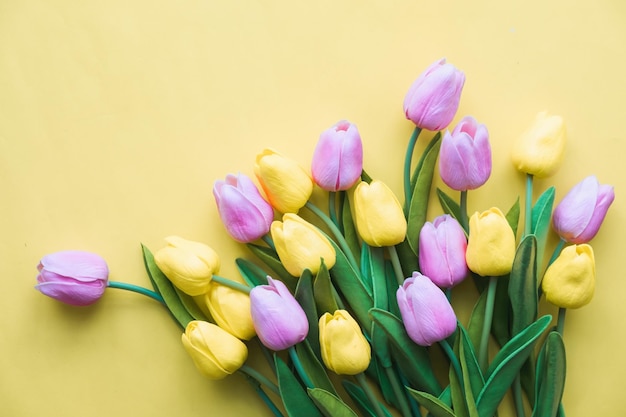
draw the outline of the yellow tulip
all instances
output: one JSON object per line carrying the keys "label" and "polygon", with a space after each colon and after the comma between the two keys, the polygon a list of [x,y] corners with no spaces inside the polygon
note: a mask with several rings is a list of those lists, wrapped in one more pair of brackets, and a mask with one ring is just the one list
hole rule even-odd
{"label": "yellow tulip", "polygon": [[205,301],[211,315],[217,324],[222,328],[238,338],[244,340],[249,340],[256,335],[250,310],[250,298],[248,294],[231,288],[212,281],[209,286],[208,292],[204,296]]}
{"label": "yellow tulip", "polygon": [[595,283],[595,260],[593,250],[589,244],[581,244],[579,245],[574,245],[564,248],[558,257],[548,268],[542,281],[542,288],[549,302],[561,308],[579,308],[589,303],[594,295]]}
{"label": "yellow tulip", "polygon": [[191,321],[187,326],[185,332],[182,336],[182,342],[185,349],[191,357],[200,372],[211,379],[217,380],[222,379],[238,370],[246,361],[248,354],[248,350],[245,344],[237,338],[218,326],[204,321]]}
{"label": "yellow tulip", "polygon": [[326,313],[319,319],[319,336],[321,352],[323,361],[327,368],[338,374],[349,375],[356,375],[366,370],[370,364],[371,358],[371,348],[364,336],[360,327],[347,311],[343,310],[336,310],[334,314]]}
{"label": "yellow tulip", "polygon": [[286,270],[292,275],[298,277],[301,275],[304,269],[308,269],[314,274],[318,273],[322,258],[329,269],[335,264],[336,258],[336,254],[327,237],[322,234],[317,227],[306,221],[297,215],[292,213],[285,213],[282,221],[274,221],[271,226],[271,235],[275,245],[277,253]]}
{"label": "yellow tulip", "polygon": [[219,272],[220,262],[218,255],[213,249],[202,243],[190,241],[176,236],[172,236],[165,239],[168,245],[155,253],[154,258],[155,262],[159,268],[174,285],[182,291],[191,296],[203,295],[208,289],[212,276]]}
{"label": "yellow tulip", "polygon": [[564,151],[566,136],[563,120],[560,116],[550,115],[546,112],[541,112],[536,117],[532,126],[517,139],[513,145],[512,158],[513,163],[518,170],[525,173],[530,174],[538,178],[544,178],[554,174],[560,165]]}
{"label": "yellow tulip", "polygon": [[469,223],[469,234],[466,255],[466,261],[469,269],[482,276],[498,276],[505,275],[511,271],[515,255],[516,245],[513,231],[500,209],[494,207],[481,213],[476,212],[471,217]]}
{"label": "yellow tulip", "polygon": [[277,210],[282,213],[296,213],[306,204],[312,193],[313,189],[313,181],[307,172],[295,161],[287,158],[270,149],[266,149],[257,156],[254,171],[256,176],[263,190],[271,205]]}
{"label": "yellow tulip", "polygon": [[380,181],[375,180],[370,183],[360,181],[354,192],[354,210],[356,227],[360,236],[368,245],[376,247],[391,246],[401,243],[405,238],[407,230],[407,223],[401,206],[397,198],[388,186]]}

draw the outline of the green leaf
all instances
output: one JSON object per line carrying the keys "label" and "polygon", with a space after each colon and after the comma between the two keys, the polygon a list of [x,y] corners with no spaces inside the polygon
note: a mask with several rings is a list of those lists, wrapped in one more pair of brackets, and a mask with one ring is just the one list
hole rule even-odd
{"label": "green leaf", "polygon": [[[453,410],[457,417],[470,417],[468,406],[464,393],[464,389],[463,382],[459,380],[459,377],[453,366],[449,366],[449,386],[448,386],[451,398]],[[457,337],[455,343],[454,351],[457,357],[459,356],[459,337]],[[472,401],[474,403],[473,398]]]}
{"label": "green leaf", "polygon": [[315,301],[319,317],[326,312],[333,313],[339,308],[335,299],[329,272],[325,263],[322,258],[321,265],[313,283],[313,289]]}
{"label": "green leaf", "polygon": [[150,250],[142,244],[143,257],[146,270],[151,281],[163,298],[167,307],[172,315],[184,330],[188,323],[194,320],[194,317],[189,313],[180,299],[173,285],[158,267]]}
{"label": "green leaf", "polygon": [[557,415],[564,389],[566,370],[566,358],[564,342],[560,334],[555,331],[551,331],[548,335],[545,341],[537,363],[536,384],[537,390],[532,417],[553,417]]}
{"label": "green leaf", "polygon": [[309,331],[306,338],[310,343],[316,353],[320,355],[319,336],[319,328],[318,324],[319,316],[317,311],[316,304],[313,294],[313,290],[312,273],[307,269],[303,271],[303,272],[298,282],[295,293],[295,297],[298,302],[304,311],[309,324]]}
{"label": "green leaf", "polygon": [[407,219],[407,240],[414,254],[417,255],[419,235],[421,229],[426,220],[430,191],[434,175],[434,171],[441,143],[441,132],[438,132],[427,146],[416,167],[412,180],[413,192],[409,208]]}
{"label": "green leaf", "polygon": [[288,287],[291,292],[294,292],[297,284],[297,278],[293,277],[284,267],[275,251],[269,248],[249,243],[246,245],[251,251],[254,254],[272,270],[276,273],[277,277]]}
{"label": "green leaf", "polygon": [[436,397],[426,392],[418,391],[411,388],[407,388],[409,393],[414,398],[435,417],[456,417],[455,413],[442,401]]}
{"label": "green leaf", "polygon": [[355,226],[353,217],[352,215],[350,201],[347,192],[343,191],[341,193],[342,197],[340,202],[341,208],[341,229],[348,246],[351,250],[352,254],[356,259],[360,251],[359,237]]}
{"label": "green leaf", "polygon": [[358,415],[339,398],[328,391],[318,388],[308,389],[308,394],[326,417],[358,417]]}
{"label": "green leaf", "polygon": [[478,348],[480,345],[481,336],[485,315],[486,303],[487,295],[487,291],[483,291],[480,296],[477,300],[473,308],[468,322],[467,329],[468,336],[472,343],[475,348]]}
{"label": "green leaf", "polygon": [[534,235],[526,235],[522,240],[519,245],[516,252],[509,280],[508,293],[512,310],[512,318],[511,332],[514,336],[536,320],[538,308],[537,283],[537,266],[536,262],[537,248],[537,241]]}
{"label": "green leaf", "polygon": [[496,354],[485,375],[486,381],[483,389],[477,398],[477,407],[480,416],[491,416],[495,413],[500,402],[518,374],[522,366],[531,353],[533,348],[539,337],[549,325],[551,321],[551,316],[547,315],[540,318],[514,337]]}
{"label": "green leaf", "polygon": [[514,233],[514,236],[517,236],[517,231],[519,222],[520,212],[520,208],[519,197],[518,197],[505,216]]}
{"label": "green leaf", "polygon": [[240,274],[244,280],[249,286],[254,287],[260,285],[267,285],[267,272],[257,265],[250,261],[242,258],[237,258],[235,262]]}
{"label": "green leaf", "polygon": [[[405,237],[405,240],[396,246],[396,251],[397,251],[401,266],[405,277],[411,276],[413,271],[419,271],[418,257],[413,251]],[[395,277],[392,282],[396,282]]]}
{"label": "green leaf", "polygon": [[[437,188],[436,192],[441,206],[444,212],[445,213],[450,215],[458,221],[460,221],[461,215],[460,205],[451,197],[442,190]],[[468,232],[466,229],[466,233]]]}
{"label": "green leaf", "polygon": [[323,415],[317,408],[305,390],[300,384],[283,360],[275,353],[274,357],[279,388],[280,395],[282,399],[285,409],[289,417],[300,417],[304,416],[311,417],[322,417]]}
{"label": "green leaf", "polygon": [[187,311],[195,320],[199,320],[204,321],[213,322],[213,320],[206,316],[206,315],[201,309],[193,298],[187,294],[178,289],[179,288],[174,287],[174,291],[175,290],[180,300],[184,307]]}
{"label": "green leaf", "polygon": [[[367,396],[361,387],[346,380],[342,380],[342,384],[344,388],[351,398],[352,398],[363,414],[370,417],[379,417],[373,409]],[[381,407],[386,417],[392,417],[386,408]]]}
{"label": "green leaf", "polygon": [[475,350],[467,332],[460,324],[459,327],[459,356],[463,373],[465,390],[472,392],[472,399],[476,398],[482,390],[485,383],[483,375],[477,360]]}
{"label": "green leaf", "polygon": [[500,346],[504,345],[511,339],[510,324],[512,319],[511,302],[508,295],[508,289],[510,277],[507,275],[498,278],[498,282],[494,304],[493,316],[498,318],[492,321],[492,333],[495,339]]}
{"label": "green leaf", "polygon": [[315,387],[320,388],[335,395],[337,395],[335,388],[330,380],[325,368],[319,360],[309,342],[306,340],[295,345],[296,353],[303,367],[305,372],[309,377],[312,383]]}
{"label": "green leaf", "polygon": [[552,211],[555,195],[555,187],[551,186],[541,194],[532,210],[532,233],[536,236],[537,242],[537,266],[542,268],[543,262],[543,257],[551,223]]}

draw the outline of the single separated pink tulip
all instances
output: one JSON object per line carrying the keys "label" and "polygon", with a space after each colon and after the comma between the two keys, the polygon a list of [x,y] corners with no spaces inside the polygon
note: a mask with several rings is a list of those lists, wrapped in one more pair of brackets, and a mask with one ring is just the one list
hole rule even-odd
{"label": "single separated pink tulip", "polygon": [[454,190],[463,191],[475,189],[483,185],[489,178],[492,167],[491,150],[488,131],[485,125],[478,123],[472,116],[465,116],[450,134],[447,130],[442,140],[439,158],[439,173],[444,183]]}
{"label": "single separated pink tulip", "polygon": [[327,191],[347,190],[358,181],[362,173],[363,159],[363,150],[361,138],[355,124],[342,120],[321,134],[313,155],[311,169],[313,179],[318,186]]}
{"label": "single separated pink tulip", "polygon": [[38,284],[34,287],[45,295],[67,304],[77,306],[86,306],[94,303],[103,295],[107,286],[109,270],[105,260],[96,254],[82,251],[61,251],[44,256],[40,261],[38,268],[39,273],[37,277]]}
{"label": "single separated pink tulip", "polygon": [[553,228],[561,238],[569,242],[579,244],[588,242],[596,235],[614,198],[614,187],[609,185],[600,185],[595,176],[589,176],[573,187],[555,208],[553,215]]}
{"label": "single separated pink tulip", "polygon": [[251,312],[252,318],[256,332],[261,342],[270,349],[276,351],[287,349],[304,340],[308,333],[309,329],[308,321],[304,311],[283,283],[268,276],[268,285],[255,286],[250,292]]}
{"label": "single separated pink tulip", "polygon": [[231,237],[237,241],[244,243],[248,243],[260,238],[269,232],[274,215],[272,206],[264,199],[251,179],[247,176],[241,173],[236,176],[231,174],[227,175],[225,179],[216,181],[213,188],[213,193],[221,219]]}
{"label": "single separated pink tulip", "polygon": [[444,293],[427,277],[415,271],[411,277],[406,279],[403,284],[397,291],[397,300],[405,328],[410,338],[420,346],[429,346],[450,336],[455,332],[457,325],[456,315]]}
{"label": "single separated pink tulip", "polygon": [[445,59],[441,59],[428,67],[411,86],[404,100],[404,110],[406,118],[414,122],[418,127],[434,131],[441,130],[448,126],[454,117],[459,105],[460,97],[465,80],[465,75],[451,64],[447,63]]}
{"label": "single separated pink tulip", "polygon": [[464,231],[459,222],[448,214],[436,217],[433,222],[426,222],[420,231],[419,240],[419,264],[422,273],[427,276],[438,286],[444,288],[450,288],[461,282],[468,275],[468,269],[465,258],[467,246],[467,239]]}

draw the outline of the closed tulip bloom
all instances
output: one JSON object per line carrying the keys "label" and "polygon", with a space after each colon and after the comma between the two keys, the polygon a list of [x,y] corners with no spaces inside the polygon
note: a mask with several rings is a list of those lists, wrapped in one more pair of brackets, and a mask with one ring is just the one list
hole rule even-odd
{"label": "closed tulip bloom", "polygon": [[441,59],[428,67],[411,86],[404,100],[404,111],[407,119],[413,121],[418,127],[434,131],[443,129],[448,126],[454,117],[458,108],[461,94],[465,80],[465,75],[451,64],[447,63],[445,59]]}
{"label": "closed tulip bloom", "polygon": [[261,154],[257,155],[254,170],[255,174],[272,206],[281,213],[296,213],[306,204],[312,193],[313,188],[313,184],[312,180],[306,171],[295,161],[281,155],[270,149],[266,149]]}
{"label": "closed tulip bloom", "polygon": [[494,207],[486,211],[472,215],[469,222],[469,234],[466,255],[466,261],[470,270],[482,276],[498,276],[505,275],[511,271],[515,255],[516,248],[515,237],[512,229],[504,215],[499,209]]}
{"label": "closed tulip bloom", "polygon": [[94,303],[102,296],[107,286],[109,271],[105,260],[96,254],[82,251],[61,251],[44,256],[37,266],[39,273],[37,277],[38,284],[34,287],[45,295],[67,304],[77,306],[86,306]]}
{"label": "closed tulip bloom", "polygon": [[336,254],[334,249],[327,237],[322,234],[319,229],[296,214],[290,213],[285,213],[283,217],[282,221],[274,221],[271,226],[271,235],[275,245],[276,251],[284,267],[291,275],[299,277],[305,269],[308,269],[314,274],[318,273],[322,258],[329,269],[335,264],[336,258]]}
{"label": "closed tulip bloom", "polygon": [[212,276],[219,272],[220,265],[220,261],[216,252],[208,246],[202,243],[190,241],[176,236],[166,237],[167,246],[156,252],[154,256],[155,262],[159,268],[174,285],[182,291],[189,295],[194,296],[201,295],[207,292]]}
{"label": "closed tulip bloom", "polygon": [[291,347],[305,339],[309,330],[308,320],[304,311],[293,296],[282,282],[268,277],[268,285],[255,286],[250,292],[251,312],[255,330],[261,342],[271,350],[280,351]]}
{"label": "closed tulip bloom", "polygon": [[369,184],[363,181],[356,188],[354,192],[354,208],[356,228],[360,236],[368,245],[376,247],[391,246],[401,243],[405,238],[407,230],[407,223],[401,206],[397,198],[388,186],[380,181],[374,180]]}
{"label": "closed tulip bloom", "polygon": [[201,373],[211,379],[216,380],[222,379],[238,370],[245,362],[248,356],[248,350],[245,344],[240,340],[218,326],[204,321],[192,321],[188,323],[185,331],[182,335],[182,342],[185,349],[191,357],[196,366]]}
{"label": "closed tulip bloom", "polygon": [[454,190],[461,191],[476,189],[485,183],[489,178],[492,167],[491,150],[488,131],[484,125],[478,123],[472,116],[465,116],[450,134],[447,130],[442,140],[439,158],[439,173],[444,183]]}
{"label": "closed tulip bloom", "polygon": [[542,288],[549,302],[561,308],[579,308],[589,303],[594,295],[595,285],[595,260],[593,251],[590,245],[586,244],[572,245],[564,248],[558,257],[548,268],[542,281]]}
{"label": "closed tulip bloom", "polygon": [[363,159],[363,151],[361,138],[356,126],[345,120],[339,122],[321,134],[313,155],[311,169],[313,180],[318,186],[327,191],[347,190],[358,181],[362,173]]}
{"label": "closed tulip bloom", "polygon": [[402,286],[398,288],[396,295],[402,319],[406,330],[410,338],[420,346],[429,346],[450,336],[455,332],[457,325],[457,320],[453,309],[445,295],[428,277],[415,271],[411,277],[406,279]]}
{"label": "closed tulip bloom", "polygon": [[356,375],[366,370],[370,364],[371,358],[371,347],[365,338],[359,325],[346,310],[336,310],[334,314],[326,313],[319,319],[319,337],[322,359],[327,368],[340,375]]}
{"label": "closed tulip bloom", "polygon": [[211,280],[208,291],[204,297],[207,306],[212,317],[219,326],[238,338],[244,340],[250,340],[256,335],[250,309],[250,300],[249,295],[245,293],[220,284]]}
{"label": "closed tulip bloom", "polygon": [[561,238],[569,242],[578,244],[590,241],[597,233],[614,198],[614,188],[609,185],[600,185],[595,176],[589,176],[572,188],[556,207],[553,214],[553,228]]}
{"label": "closed tulip bloom", "polygon": [[274,217],[273,208],[261,195],[258,189],[249,177],[242,174],[236,175],[227,175],[225,179],[216,181],[213,188],[213,193],[221,219],[229,234],[236,240],[243,243],[252,242],[268,233]]}
{"label": "closed tulip bloom", "polygon": [[465,258],[467,243],[465,233],[459,222],[447,213],[436,218],[432,222],[426,222],[420,231],[419,240],[419,263],[421,272],[428,277],[438,286],[444,288],[450,288],[461,282],[468,275],[468,269]]}
{"label": "closed tulip bloom", "polygon": [[520,171],[524,173],[530,174],[538,178],[544,178],[554,174],[559,167],[561,163],[564,151],[566,140],[565,126],[563,120],[560,116],[550,115],[546,112],[541,112],[536,117],[532,126],[513,143],[512,159],[514,166]]}

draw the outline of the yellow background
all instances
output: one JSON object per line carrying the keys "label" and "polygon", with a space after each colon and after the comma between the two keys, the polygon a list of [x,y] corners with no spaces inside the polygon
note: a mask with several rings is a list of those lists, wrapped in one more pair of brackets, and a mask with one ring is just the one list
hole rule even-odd
{"label": "yellow background", "polygon": [[238,375],[217,383],[201,377],[181,347],[179,331],[163,309],[149,298],[110,289],[99,303],[87,308],[71,308],[34,291],[37,261],[45,254],[70,248],[99,252],[109,262],[111,279],[149,286],[141,261],[140,242],[155,250],[172,234],[207,243],[221,253],[224,276],[235,276],[234,257],[248,254],[244,247],[231,241],[218,219],[211,190],[213,181],[237,170],[251,175],[255,155],[265,147],[272,147],[308,166],[319,133],[344,117],[357,124],[365,144],[365,169],[401,194],[401,158],[412,127],[402,113],[402,100],[413,79],[434,60],[445,57],[466,73],[467,80],[456,120],[469,113],[489,127],[494,155],[493,175],[486,185],[469,196],[470,212],[496,205],[507,209],[524,188],[522,179],[507,159],[511,141],[544,109],[565,117],[569,140],[562,168],[553,178],[536,182],[536,194],[554,183],[558,202],[572,185],[591,173],[615,187],[617,197],[598,236],[592,242],[597,258],[597,290],[592,304],[568,314],[565,335],[569,367],[564,401],[568,417],[621,415],[625,411],[621,381],[626,367],[624,356],[624,236],[626,53],[626,3],[620,0],[338,1],[121,1],[4,0],[0,9],[0,416],[211,416],[270,415],[248,385]]}

